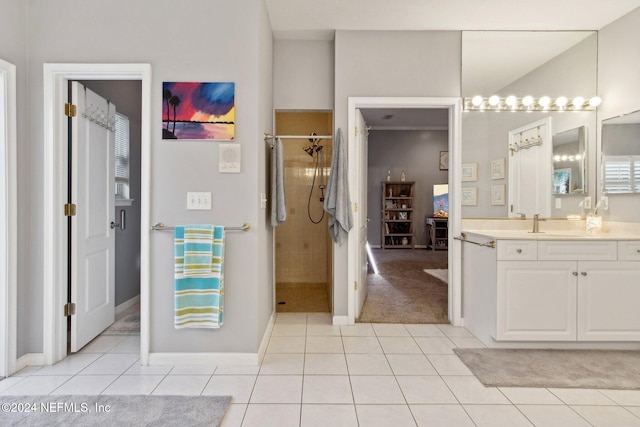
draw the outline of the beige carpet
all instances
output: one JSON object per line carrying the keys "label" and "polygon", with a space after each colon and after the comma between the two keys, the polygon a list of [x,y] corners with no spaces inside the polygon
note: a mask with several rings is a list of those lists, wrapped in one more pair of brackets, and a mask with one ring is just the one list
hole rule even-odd
{"label": "beige carpet", "polygon": [[640,351],[610,350],[552,350],[457,348],[453,350],[485,386],[510,387],[624,389],[640,389]]}
{"label": "beige carpet", "polygon": [[448,308],[448,285],[441,280],[424,272],[425,269],[447,269],[447,251],[430,251],[423,249],[389,249],[385,250],[373,249],[373,254],[379,270],[377,275],[370,271],[367,282],[368,286],[368,293],[358,322],[369,323],[399,323],[414,324],[418,323],[433,324],[449,323],[447,314]]}

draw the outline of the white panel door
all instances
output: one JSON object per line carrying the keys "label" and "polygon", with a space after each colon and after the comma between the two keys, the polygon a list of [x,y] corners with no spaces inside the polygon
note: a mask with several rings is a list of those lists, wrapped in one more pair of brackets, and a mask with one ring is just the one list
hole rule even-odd
{"label": "white panel door", "polygon": [[578,297],[578,339],[593,341],[640,341],[640,262],[579,262]]}
{"label": "white panel door", "polygon": [[71,132],[71,188],[72,200],[77,206],[77,215],[72,218],[71,255],[71,301],[76,304],[76,314],[71,317],[71,351],[75,353],[115,321],[115,283],[114,279],[115,265],[115,230],[112,223],[114,212],[114,132],[106,127],[115,124],[115,106],[77,82],[72,82],[72,99],[77,108],[77,116],[72,119]]}
{"label": "white panel door", "polygon": [[509,205],[509,216],[514,217],[523,212],[530,219],[535,213],[547,218],[551,213],[552,173],[551,168],[552,143],[551,138],[551,118],[547,118],[510,131],[509,136],[509,143],[510,147],[524,143],[541,138],[542,143],[528,148],[510,152],[508,159],[509,179],[508,183]]}
{"label": "white panel door", "polygon": [[499,261],[497,269],[497,340],[508,340],[567,341],[576,339],[576,313],[577,263],[566,261]]}
{"label": "white panel door", "polygon": [[358,217],[358,240],[359,244],[358,253],[358,264],[359,268],[358,281],[358,286],[355,297],[355,318],[359,317],[368,292],[367,281],[368,268],[367,255],[367,227],[368,223],[367,208],[367,182],[368,160],[368,133],[365,121],[360,111],[356,109],[356,117],[357,135],[356,139],[357,147],[357,161],[359,165],[360,177],[359,176],[360,187],[356,197],[357,209],[355,213]]}

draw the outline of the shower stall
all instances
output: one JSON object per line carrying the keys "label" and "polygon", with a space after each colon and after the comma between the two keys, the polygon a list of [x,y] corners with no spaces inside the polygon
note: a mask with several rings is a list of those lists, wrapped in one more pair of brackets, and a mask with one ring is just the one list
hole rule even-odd
{"label": "shower stall", "polygon": [[304,138],[283,138],[285,175],[285,193],[287,209],[287,221],[275,228],[276,311],[281,312],[331,312],[332,292],[332,245],[328,230],[328,216],[323,209],[323,202],[330,169],[333,141],[328,138],[321,138],[317,136],[333,135],[333,115],[331,111],[276,111],[275,116],[275,128],[276,134],[284,137],[294,135]]}

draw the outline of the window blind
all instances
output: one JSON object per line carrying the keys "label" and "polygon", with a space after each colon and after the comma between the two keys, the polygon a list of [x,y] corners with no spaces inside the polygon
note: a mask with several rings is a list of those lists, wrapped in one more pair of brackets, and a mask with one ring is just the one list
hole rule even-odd
{"label": "window blind", "polygon": [[115,195],[127,198],[128,196],[129,174],[129,121],[128,117],[116,112],[115,135],[115,182],[116,186]]}
{"label": "window blind", "polygon": [[603,190],[608,193],[627,193],[640,192],[640,156],[609,156],[605,155],[602,159]]}

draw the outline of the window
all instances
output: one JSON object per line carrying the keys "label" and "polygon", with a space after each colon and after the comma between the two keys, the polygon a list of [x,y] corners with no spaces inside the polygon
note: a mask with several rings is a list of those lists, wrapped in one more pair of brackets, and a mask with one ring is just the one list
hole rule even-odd
{"label": "window", "polygon": [[129,199],[129,147],[130,143],[129,138],[129,118],[119,113],[116,113],[115,132],[115,193],[116,199]]}
{"label": "window", "polygon": [[603,190],[607,193],[640,193],[640,156],[608,156],[604,155],[602,159],[602,179]]}

